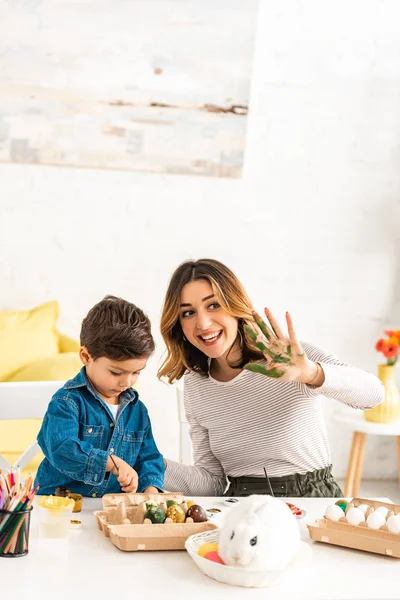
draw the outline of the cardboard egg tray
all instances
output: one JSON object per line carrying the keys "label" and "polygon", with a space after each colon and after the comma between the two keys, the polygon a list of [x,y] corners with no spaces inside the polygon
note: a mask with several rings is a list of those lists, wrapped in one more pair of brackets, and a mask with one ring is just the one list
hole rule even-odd
{"label": "cardboard egg tray", "polygon": [[[188,537],[194,534],[217,529],[216,525],[209,522],[193,523],[178,523],[146,524],[136,521],[143,518],[142,514],[138,516],[138,507],[143,501],[166,502],[173,499],[179,504],[184,501],[183,493],[145,494],[122,494],[108,494],[103,497],[103,510],[94,512],[98,527],[111,541],[118,549],[125,551],[161,550],[185,550],[185,542]],[[120,519],[122,511],[124,518]]]}
{"label": "cardboard egg tray", "polygon": [[[365,523],[355,526],[341,521],[335,522],[323,518],[307,525],[309,532],[310,538],[314,541],[380,554],[397,558],[400,558],[400,534],[391,533],[384,529],[374,530],[367,527]],[[375,509],[381,506],[384,506],[397,515],[400,511],[400,505],[393,504],[372,500],[360,498],[354,498],[351,502],[357,507],[362,504],[367,504]]]}

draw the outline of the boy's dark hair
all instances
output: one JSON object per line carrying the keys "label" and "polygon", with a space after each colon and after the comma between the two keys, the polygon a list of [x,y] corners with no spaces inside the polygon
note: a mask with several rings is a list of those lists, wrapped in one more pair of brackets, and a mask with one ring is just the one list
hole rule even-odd
{"label": "boy's dark hair", "polygon": [[80,337],[80,344],[86,347],[93,359],[104,357],[115,360],[125,360],[133,358],[146,357],[150,356],[156,347],[151,332],[150,321],[143,311],[133,304],[121,298],[108,295],[92,308],[82,322]]}

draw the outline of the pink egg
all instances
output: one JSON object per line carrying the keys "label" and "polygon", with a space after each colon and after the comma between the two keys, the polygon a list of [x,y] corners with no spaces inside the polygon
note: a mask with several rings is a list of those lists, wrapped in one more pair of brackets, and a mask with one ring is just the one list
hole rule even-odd
{"label": "pink egg", "polygon": [[222,560],[217,551],[211,551],[206,554],[205,554],[204,558],[206,558],[206,559],[223,565],[225,564]]}

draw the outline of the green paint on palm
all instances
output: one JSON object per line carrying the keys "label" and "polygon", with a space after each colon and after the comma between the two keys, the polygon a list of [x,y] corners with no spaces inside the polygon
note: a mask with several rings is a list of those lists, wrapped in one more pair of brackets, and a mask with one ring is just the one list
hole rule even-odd
{"label": "green paint on palm", "polygon": [[253,329],[253,328],[247,325],[244,325],[244,329],[246,333],[255,344],[257,337],[257,336],[256,332]]}
{"label": "green paint on palm", "polygon": [[269,369],[266,366],[255,363],[248,363],[244,368],[249,371],[257,373],[273,378],[278,378],[283,377],[284,373],[279,371],[275,368]]}
{"label": "green paint on palm", "polygon": [[[267,355],[273,362],[277,363],[288,364],[292,364],[290,358],[280,354],[275,353],[270,349],[262,342],[257,340],[258,336],[254,330],[248,326],[244,326],[244,329],[258,349],[265,355]],[[290,353],[291,355],[291,348]]]}
{"label": "green paint on palm", "polygon": [[261,317],[256,313],[254,315],[254,319],[256,323],[268,341],[270,340],[271,336],[268,330],[266,325]]}
{"label": "green paint on palm", "polygon": [[256,332],[250,327],[246,325],[245,324],[244,328],[247,334],[255,345],[263,354],[267,353],[270,357],[271,356],[271,352],[265,345],[262,341],[258,341],[258,336]]}
{"label": "green paint on palm", "polygon": [[275,353],[273,361],[277,363],[290,364],[292,364],[291,361],[290,357],[283,356]]}

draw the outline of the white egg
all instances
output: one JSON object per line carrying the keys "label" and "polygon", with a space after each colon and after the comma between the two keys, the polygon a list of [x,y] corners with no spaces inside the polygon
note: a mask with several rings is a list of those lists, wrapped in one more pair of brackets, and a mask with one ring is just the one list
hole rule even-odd
{"label": "white egg", "polygon": [[368,528],[375,529],[379,529],[385,524],[385,520],[381,513],[374,511],[375,512],[371,513],[367,519],[367,524]]}
{"label": "white egg", "polygon": [[398,534],[400,533],[400,515],[392,515],[387,519],[386,524],[389,531],[389,532],[393,533]]}
{"label": "white egg", "polygon": [[367,509],[368,511],[369,505],[365,504],[362,504],[357,507],[365,516]]}
{"label": "white egg", "polygon": [[388,508],[384,507],[385,506],[381,506],[377,508],[376,507],[375,512],[381,513],[385,520],[386,520],[387,516],[388,511],[389,512]]}
{"label": "white egg", "polygon": [[338,521],[345,516],[345,514],[343,510],[338,506],[334,504],[327,507],[325,513],[325,518],[332,521]]}
{"label": "white egg", "polygon": [[348,510],[346,514],[346,518],[347,522],[351,525],[355,525],[356,526],[363,522],[365,522],[365,518],[364,515],[360,509],[358,508],[353,507]]}

